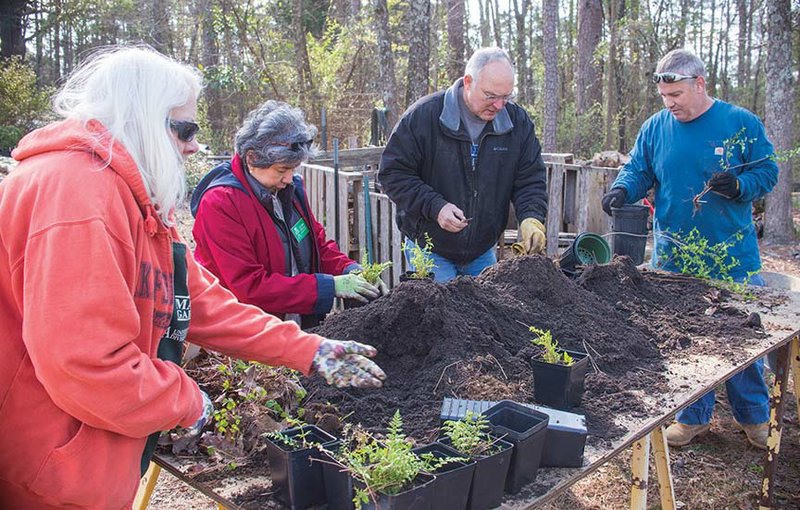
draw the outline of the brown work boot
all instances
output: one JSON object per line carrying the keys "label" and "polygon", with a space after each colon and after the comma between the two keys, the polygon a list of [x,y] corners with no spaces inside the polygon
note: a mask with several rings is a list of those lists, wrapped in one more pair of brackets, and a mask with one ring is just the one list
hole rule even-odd
{"label": "brown work boot", "polygon": [[666,439],[669,446],[678,447],[684,446],[690,443],[694,438],[707,432],[710,428],[710,424],[690,425],[684,424],[679,422],[675,422],[666,429]]}
{"label": "brown work boot", "polygon": [[736,423],[738,427],[745,432],[748,441],[755,447],[764,450],[768,450],[767,441],[769,429],[769,423],[767,422],[756,424],[741,424],[737,422]]}

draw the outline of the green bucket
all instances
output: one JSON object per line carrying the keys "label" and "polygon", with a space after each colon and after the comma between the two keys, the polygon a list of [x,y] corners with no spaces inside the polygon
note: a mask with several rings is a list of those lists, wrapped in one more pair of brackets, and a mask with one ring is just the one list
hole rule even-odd
{"label": "green bucket", "polygon": [[611,261],[612,253],[611,249],[607,241],[597,234],[591,233],[581,233],[559,259],[559,265],[563,271],[574,272],[577,265],[584,266],[594,264],[606,264]]}

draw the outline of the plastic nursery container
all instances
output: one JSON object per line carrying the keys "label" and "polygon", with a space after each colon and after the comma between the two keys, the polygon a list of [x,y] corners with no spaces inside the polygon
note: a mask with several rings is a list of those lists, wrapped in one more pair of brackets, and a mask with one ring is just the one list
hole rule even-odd
{"label": "plastic nursery container", "polygon": [[335,444],[337,439],[321,429],[312,425],[303,426],[284,430],[280,433],[298,442],[298,446],[289,446],[279,439],[268,437],[266,445],[269,461],[272,483],[276,498],[294,510],[300,510],[325,502],[325,491],[321,464],[310,460],[322,458],[320,452],[315,446],[303,446],[303,443],[316,443],[328,448]]}
{"label": "plastic nursery container", "polygon": [[549,419],[548,415],[512,401],[504,400],[487,410],[484,414],[491,425],[493,434],[514,445],[509,471],[505,483],[505,491],[513,494],[518,492],[526,484],[535,480],[540,463],[545,441]]}
{"label": "plastic nursery container", "polygon": [[[457,461],[447,463],[434,472],[435,477],[432,490],[432,508],[436,510],[463,510],[467,508],[469,495],[476,464],[474,461]],[[430,452],[435,458],[464,457],[463,455],[451,447],[438,442],[414,449],[413,452],[420,456]]]}
{"label": "plastic nursery container", "polygon": [[432,272],[428,274],[428,276],[422,279],[414,277],[415,272],[411,271],[407,271],[399,276],[399,280],[400,282],[425,280],[429,280],[434,281],[435,279],[435,273]]}
{"label": "plastic nursery container", "polygon": [[617,255],[626,255],[630,257],[635,265],[643,264],[647,238],[647,223],[649,215],[649,207],[642,205],[629,204],[619,208],[612,208],[613,225],[612,229],[614,233],[612,241],[613,253]]}
{"label": "plastic nursery container", "polygon": [[606,264],[610,262],[612,255],[611,249],[607,242],[600,236],[595,233],[580,233],[559,259],[559,267],[564,271],[570,273],[574,273],[577,266],[585,266],[593,264]]}
{"label": "plastic nursery container", "polygon": [[[473,457],[476,463],[467,508],[469,510],[486,510],[497,507],[501,504],[505,483],[509,468],[513,451],[513,444],[494,437],[497,449],[490,454]],[[443,437],[438,441],[452,447],[449,438]]]}
{"label": "plastic nursery container", "polygon": [[567,410],[580,405],[584,391],[585,378],[588,367],[588,353],[565,350],[573,358],[574,363],[568,366],[557,364],[548,363],[537,357],[533,357],[530,362],[533,370],[535,398],[538,403],[559,409]]}

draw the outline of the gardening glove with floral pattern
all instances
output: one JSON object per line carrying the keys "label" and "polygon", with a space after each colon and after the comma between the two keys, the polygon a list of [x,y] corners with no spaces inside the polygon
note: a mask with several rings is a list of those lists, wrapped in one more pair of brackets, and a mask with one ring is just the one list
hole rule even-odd
{"label": "gardening glove with floral pattern", "polygon": [[343,275],[334,276],[334,288],[335,296],[341,298],[354,299],[366,303],[373,299],[379,297],[380,293],[379,289],[367,282],[361,275],[351,273]]}
{"label": "gardening glove with floral pattern", "polygon": [[718,172],[713,174],[707,184],[711,191],[729,199],[735,199],[741,194],[739,180],[731,172]]}
{"label": "gardening glove with floral pattern", "polygon": [[519,255],[540,254],[545,250],[546,242],[545,228],[541,222],[534,218],[527,218],[522,221],[519,228],[520,236],[520,241],[512,245],[513,254]]}
{"label": "gardening glove with floral pattern", "polygon": [[619,208],[625,205],[627,198],[627,191],[623,188],[613,188],[603,196],[601,202],[604,212],[611,217],[612,213],[612,208]]}
{"label": "gardening glove with floral pattern", "polygon": [[328,384],[338,387],[380,387],[386,376],[379,366],[367,357],[373,357],[377,354],[377,350],[371,346],[353,341],[340,341],[323,339],[312,361],[312,368],[324,378]]}
{"label": "gardening glove with floral pattern", "polygon": [[212,419],[214,411],[214,406],[207,393],[201,390],[203,402],[203,411],[199,419],[191,426],[185,429],[184,430],[184,437],[193,437],[200,434],[207,423]]}

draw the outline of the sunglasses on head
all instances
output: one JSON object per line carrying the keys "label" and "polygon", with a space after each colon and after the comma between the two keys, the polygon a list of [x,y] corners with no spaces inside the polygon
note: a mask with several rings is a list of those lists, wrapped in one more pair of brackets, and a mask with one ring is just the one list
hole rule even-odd
{"label": "sunglasses on head", "polygon": [[684,75],[676,73],[670,72],[666,72],[662,73],[654,73],[652,77],[653,83],[658,83],[663,82],[668,84],[673,83],[684,80],[691,79],[695,79],[699,77],[696,75]]}
{"label": "sunglasses on head", "polygon": [[179,140],[187,143],[192,141],[200,128],[197,123],[190,121],[181,121],[169,119],[169,126],[176,134]]}
{"label": "sunglasses on head", "polygon": [[287,142],[285,143],[275,142],[271,145],[279,146],[283,146],[287,147],[291,150],[296,152],[302,149],[306,149],[310,148],[313,143],[313,140],[307,140],[305,141]]}

